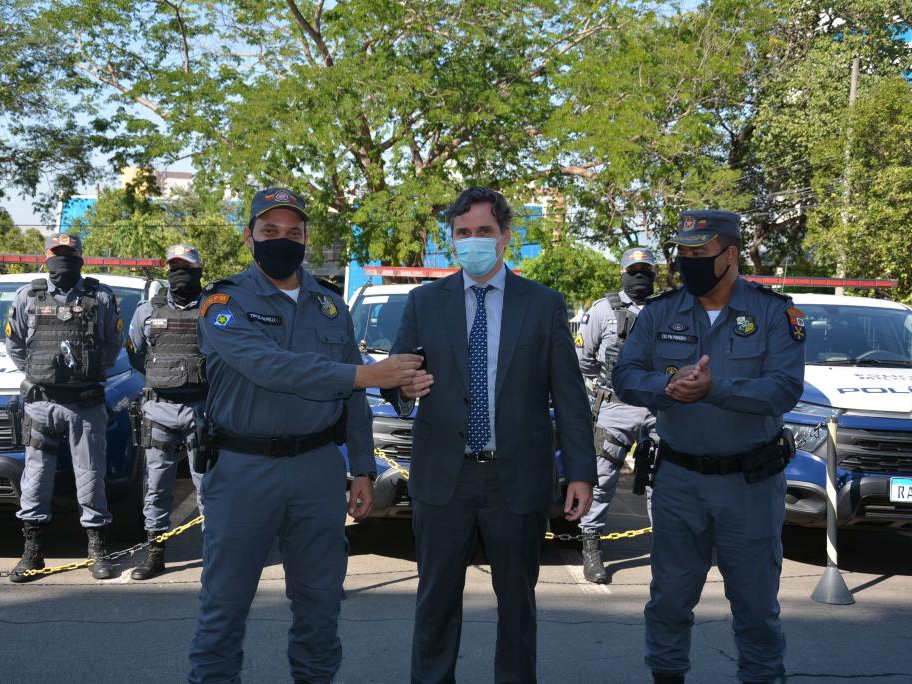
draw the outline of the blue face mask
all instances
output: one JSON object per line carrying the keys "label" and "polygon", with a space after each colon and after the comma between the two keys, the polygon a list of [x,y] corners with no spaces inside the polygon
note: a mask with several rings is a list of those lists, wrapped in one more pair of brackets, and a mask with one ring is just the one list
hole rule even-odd
{"label": "blue face mask", "polygon": [[479,277],[489,272],[494,266],[498,259],[496,238],[483,238],[472,237],[454,240],[455,249],[459,262],[468,274],[474,277]]}

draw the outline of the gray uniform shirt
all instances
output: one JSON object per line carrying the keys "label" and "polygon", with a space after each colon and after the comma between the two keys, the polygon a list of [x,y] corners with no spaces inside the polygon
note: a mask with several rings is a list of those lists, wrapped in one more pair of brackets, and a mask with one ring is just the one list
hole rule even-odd
{"label": "gray uniform shirt", "polygon": [[349,311],[340,296],[319,285],[302,267],[299,271],[301,286],[297,303],[276,288],[254,264],[248,270],[207,287],[200,309],[199,345],[206,358],[209,387],[206,416],[221,428],[240,434],[258,437],[303,435],[320,432],[338,421],[344,402],[348,405],[347,446],[351,472],[357,474],[375,470],[371,416],[364,392],[353,392],[355,366],[361,363]]}
{"label": "gray uniform shirt", "polygon": [[[579,326],[577,344],[577,354],[581,371],[585,377],[597,377],[600,373],[605,360],[605,351],[617,344],[617,314],[606,297],[596,301],[583,316]],[[622,302],[629,305],[628,310],[631,315],[636,316],[642,308],[635,304],[625,292],[621,291],[619,295]]]}
{"label": "gray uniform shirt", "polygon": [[[30,283],[18,288],[10,308],[6,341],[7,352],[19,370],[25,372],[27,365],[27,345],[34,333],[36,321],[35,298],[27,295],[33,288]],[[123,325],[120,321],[116,299],[112,290],[105,285],[99,284],[96,290],[96,336],[97,342],[102,351],[101,363],[105,369],[110,368],[115,362],[123,343],[122,331]],[[72,304],[85,293],[83,277],[67,292],[60,291],[48,278],[48,292],[58,304]]]}
{"label": "gray uniform shirt", "polygon": [[[648,407],[657,417],[657,431],[661,439],[677,451],[705,455],[736,455],[770,442],[780,434],[783,414],[792,409],[802,394],[804,373],[803,318],[791,305],[791,300],[739,278],[729,301],[712,326],[700,302],[682,287],[648,299],[623,347],[613,374],[613,387],[625,403]],[[678,402],[664,393],[669,377],[681,367],[696,363],[703,354],[708,354],[713,388],[703,400],[689,403]]]}

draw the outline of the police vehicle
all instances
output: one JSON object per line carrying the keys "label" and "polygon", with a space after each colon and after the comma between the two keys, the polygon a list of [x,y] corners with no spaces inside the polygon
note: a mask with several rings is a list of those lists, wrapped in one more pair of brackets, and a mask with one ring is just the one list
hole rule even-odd
{"label": "police vehicle", "polygon": [[[411,510],[406,481],[411,458],[412,444],[412,425],[417,409],[407,418],[399,417],[397,410],[380,396],[379,390],[372,388],[367,390],[367,399],[373,415],[373,435],[377,454],[375,458],[378,477],[375,483],[375,498],[370,518],[411,517]],[[420,284],[368,285],[358,289],[348,302],[353,321],[355,337],[358,341],[364,363],[373,363],[386,357],[395,338],[409,292]],[[562,493],[565,484],[559,450],[555,436],[555,455],[558,478],[555,491],[555,506],[552,511],[552,517],[563,516],[563,497],[558,495]],[[450,274],[453,269],[421,269],[434,277]],[[410,270],[386,267],[387,271],[406,271]]]}
{"label": "police vehicle", "polygon": [[[140,398],[144,382],[143,376],[132,369],[123,348],[113,367],[108,370],[104,385],[108,412],[106,489],[113,520],[113,533],[124,540],[143,535],[142,503],[145,483],[143,453],[133,449],[129,411],[130,404]],[[0,339],[0,512],[10,513],[19,509],[20,479],[24,468],[25,456],[21,430],[22,404],[19,388],[24,377],[5,352],[5,337]],[[112,289],[116,297],[121,318],[128,325],[138,302],[155,295],[162,286],[161,281],[86,272]],[[68,448],[65,444],[58,458],[53,503],[56,511],[76,510],[74,477]],[[43,273],[0,274],[0,321],[6,321],[15,292],[34,279],[46,277]],[[161,265],[159,260],[123,260],[107,259],[105,265]],[[90,265],[93,259],[85,258],[86,266]]]}
{"label": "police vehicle", "polygon": [[912,307],[882,299],[816,294],[791,294],[797,308],[804,313],[806,371],[804,392],[798,405],[784,419],[796,436],[797,454],[787,469],[786,521],[800,526],[826,526],[826,493],[827,420],[834,412],[838,417],[836,445],[838,487],[837,513],[840,526],[912,527]]}

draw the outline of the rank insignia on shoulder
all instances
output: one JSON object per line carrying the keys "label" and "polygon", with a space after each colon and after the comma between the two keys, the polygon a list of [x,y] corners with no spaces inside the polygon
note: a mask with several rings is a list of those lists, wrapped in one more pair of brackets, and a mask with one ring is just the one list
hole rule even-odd
{"label": "rank insignia on shoulder", "polygon": [[214,326],[221,329],[227,328],[233,321],[233,315],[230,310],[224,309],[216,314],[212,321]]}
{"label": "rank insignia on shoulder", "polygon": [[786,314],[788,321],[789,334],[796,342],[804,342],[806,338],[805,319],[805,314],[799,308],[791,307],[786,310]]}
{"label": "rank insignia on shoulder", "polygon": [[316,297],[320,304],[321,312],[328,318],[333,319],[338,315],[339,311],[332,297],[328,295],[317,294]]}
{"label": "rank insignia on shoulder", "polygon": [[205,316],[210,306],[217,304],[227,304],[230,299],[229,295],[220,293],[216,293],[209,296],[204,300],[200,307],[199,312],[199,316]]}
{"label": "rank insignia on shoulder", "polygon": [[744,315],[742,316],[737,316],[735,322],[734,333],[739,336],[746,337],[754,334],[757,330],[757,328],[754,316],[750,315]]}
{"label": "rank insignia on shoulder", "polygon": [[587,324],[590,318],[588,311],[586,314],[585,312],[581,318],[580,323],[582,325],[583,325]]}
{"label": "rank insignia on shoulder", "polygon": [[584,345],[584,341],[582,336],[579,332],[574,339],[574,343],[577,348],[582,348]]}

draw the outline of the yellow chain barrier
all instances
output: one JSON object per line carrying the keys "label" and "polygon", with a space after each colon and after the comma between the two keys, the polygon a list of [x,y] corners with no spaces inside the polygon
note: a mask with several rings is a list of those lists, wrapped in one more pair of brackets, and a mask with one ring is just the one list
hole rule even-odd
{"label": "yellow chain barrier", "polygon": [[[634,538],[652,532],[652,527],[644,528],[622,532],[615,532],[598,536],[598,539],[602,541],[617,541],[615,540]],[[375,448],[375,456],[385,462],[399,474],[405,480],[409,480],[409,472],[400,466],[394,459],[390,457],[380,448]],[[556,534],[552,532],[546,532],[545,536],[545,540],[571,541],[581,541],[587,539],[592,538],[592,534],[580,534],[576,535],[564,534]]]}
{"label": "yellow chain barrier", "polygon": [[409,471],[404,469],[393,459],[386,455],[386,454],[381,448],[375,448],[375,456],[379,458],[388,464],[392,468],[405,480],[409,480]]}
{"label": "yellow chain barrier", "polygon": [[[95,564],[96,559],[88,559],[83,561],[41,569],[27,570],[21,574],[26,577],[56,574],[57,573],[90,567]],[[178,535],[195,526],[201,524],[204,520],[204,516],[200,516],[167,532],[158,535],[154,541],[160,543]],[[153,541],[146,541],[122,550],[105,555],[97,560],[116,560],[127,555],[133,555],[137,552],[149,547]]]}

